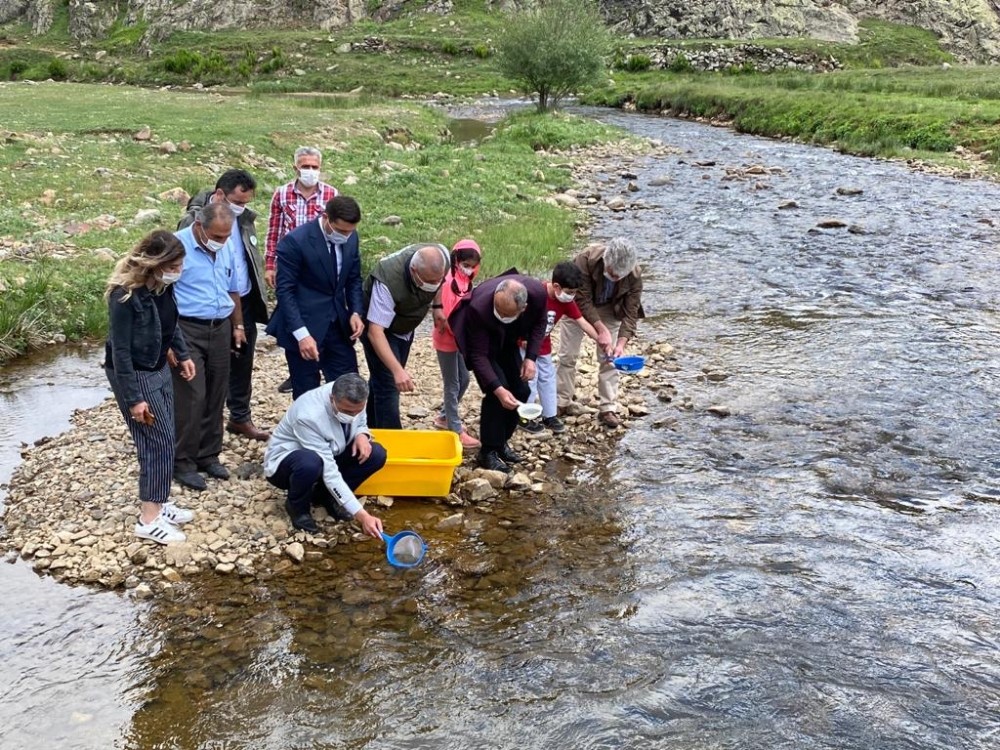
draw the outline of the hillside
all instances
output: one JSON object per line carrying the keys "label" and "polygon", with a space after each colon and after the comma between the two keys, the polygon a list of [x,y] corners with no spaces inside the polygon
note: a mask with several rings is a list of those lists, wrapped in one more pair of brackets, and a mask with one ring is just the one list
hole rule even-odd
{"label": "hillside", "polygon": [[[857,42],[860,22],[872,19],[917,26],[938,34],[943,47],[961,59],[983,62],[1000,59],[1000,3],[990,0],[737,0],[599,0],[607,21],[623,34],[674,39],[705,38],[741,39],[803,37],[840,42]],[[178,31],[197,31],[296,28],[330,31],[365,19],[385,20],[409,11],[446,15],[457,7],[499,10],[533,0],[297,0],[24,0],[0,0],[0,23],[28,24],[36,34],[48,33],[54,25],[66,24],[68,33],[78,41],[97,41],[117,29],[130,28],[141,30],[147,44]]]}

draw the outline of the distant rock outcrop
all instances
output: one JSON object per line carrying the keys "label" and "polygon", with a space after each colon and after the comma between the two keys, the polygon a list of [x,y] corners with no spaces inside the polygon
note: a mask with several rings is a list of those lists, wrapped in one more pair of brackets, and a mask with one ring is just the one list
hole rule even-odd
{"label": "distant rock outcrop", "polygon": [[962,59],[985,61],[1000,59],[1000,2],[992,0],[802,0],[600,0],[606,17],[620,32],[669,38],[719,38],[744,39],[805,36],[828,41],[853,42],[858,41],[858,22],[867,19],[877,19],[920,27],[937,33],[945,47]]}
{"label": "distant rock outcrop", "polygon": [[[944,46],[962,59],[985,61],[1000,59],[1000,0],[599,0],[604,16],[619,32],[673,39],[693,38],[740,39],[805,36],[830,41],[857,42],[859,21],[873,18],[927,28],[939,35]],[[69,28],[74,37],[81,40],[100,39],[117,19],[129,24],[145,24],[155,38],[175,30],[216,30],[237,28],[295,27],[331,30],[371,16],[384,20],[411,7],[409,0],[384,0],[378,4],[365,0],[68,0]],[[59,0],[0,0],[0,23],[19,21],[27,23],[39,34],[51,27]],[[482,0],[485,8],[504,10],[534,4],[535,0]],[[434,0],[420,6],[424,12],[447,13],[452,10],[452,0]]]}

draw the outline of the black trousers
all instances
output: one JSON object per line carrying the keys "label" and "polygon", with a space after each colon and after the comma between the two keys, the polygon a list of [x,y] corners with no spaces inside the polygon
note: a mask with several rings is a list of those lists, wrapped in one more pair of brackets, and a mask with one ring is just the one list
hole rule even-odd
{"label": "black trousers", "polygon": [[181,378],[176,367],[172,371],[175,400],[175,421],[176,439],[175,472],[189,472],[217,462],[223,443],[223,415],[230,376],[231,321],[227,318],[216,324],[209,324],[184,320],[179,321],[196,369],[196,377],[189,382]]}
{"label": "black trousers", "polygon": [[[483,452],[500,450],[516,430],[518,423],[517,411],[504,408],[493,392],[484,394],[481,405],[480,428],[480,437]],[[529,384],[521,380],[520,373],[523,359],[515,343],[502,349],[497,358],[490,361],[494,371],[503,384],[519,401],[524,402],[528,399],[530,392]]]}
{"label": "black trousers", "polygon": [[320,376],[321,372],[326,383],[334,382],[340,375],[358,372],[358,363],[353,341],[345,334],[339,322],[335,319],[331,323],[323,340],[317,342],[319,361],[309,361],[302,358],[297,347],[293,349],[284,349],[292,387],[293,400],[305,393],[320,386]]}
{"label": "black trousers", "polygon": [[252,379],[257,331],[257,322],[254,316],[251,295],[241,297],[241,304],[247,344],[241,352],[232,352],[230,360],[230,370],[227,403],[231,421],[235,423],[245,423],[251,421],[251,413]]}

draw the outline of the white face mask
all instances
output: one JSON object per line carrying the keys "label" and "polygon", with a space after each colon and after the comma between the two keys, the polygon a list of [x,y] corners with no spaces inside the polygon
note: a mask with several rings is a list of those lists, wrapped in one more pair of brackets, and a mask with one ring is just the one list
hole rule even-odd
{"label": "white face mask", "polygon": [[246,206],[244,205],[235,204],[227,200],[228,206],[235,216],[238,217],[242,215],[246,209]]}
{"label": "white face mask", "polygon": [[458,266],[461,273],[468,277],[472,277],[476,272],[477,268],[471,268],[461,265]]}
{"label": "white face mask", "polygon": [[575,294],[570,293],[566,292],[561,292],[556,295],[557,300],[563,303],[569,303],[575,300]]}
{"label": "white face mask", "polygon": [[205,242],[201,243],[203,247],[213,253],[217,253],[227,244],[223,242],[218,242],[209,238],[205,232],[204,228],[201,229]]}
{"label": "white face mask", "polygon": [[319,169],[304,168],[300,168],[298,181],[305,187],[314,187],[319,181],[320,172]]}
{"label": "white face mask", "polygon": [[359,415],[354,415],[346,414],[337,410],[335,415],[338,421],[342,424],[347,425],[352,425]]}
{"label": "white face mask", "polygon": [[518,319],[518,315],[510,317],[502,317],[499,313],[494,306],[494,315],[500,322],[504,324],[508,324],[512,323]]}
{"label": "white face mask", "polygon": [[181,272],[162,272],[157,276],[160,282],[167,285],[175,283],[179,280],[181,276]]}

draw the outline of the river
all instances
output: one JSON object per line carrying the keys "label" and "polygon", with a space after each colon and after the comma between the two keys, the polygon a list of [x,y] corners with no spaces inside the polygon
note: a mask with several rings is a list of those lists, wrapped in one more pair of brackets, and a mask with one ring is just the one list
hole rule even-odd
{"label": "river", "polygon": [[[649,403],[655,413],[625,436],[611,465],[585,471],[571,501],[512,499],[468,516],[466,532],[426,533],[436,553],[416,571],[392,572],[375,545],[354,545],[341,556],[251,585],[209,576],[173,600],[136,604],[120,596],[62,587],[32,576],[23,563],[0,567],[5,594],[0,747],[6,748],[389,748],[723,748],[990,749],[1000,745],[1000,492],[997,488],[999,362],[995,354],[999,279],[993,222],[1000,186],[915,174],[901,165],[853,158],[822,149],[754,138],[683,121],[600,111],[596,117],[682,148],[681,155],[650,158],[635,172],[645,210],[602,215],[594,235],[632,237],[646,270],[644,336],[666,339],[678,348],[677,404]],[[421,522],[421,505],[401,502],[386,516],[396,529]],[[625,182],[615,171],[606,176],[607,194],[617,194]],[[827,218],[855,227],[815,230]]]}

